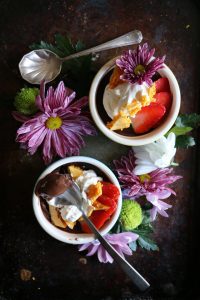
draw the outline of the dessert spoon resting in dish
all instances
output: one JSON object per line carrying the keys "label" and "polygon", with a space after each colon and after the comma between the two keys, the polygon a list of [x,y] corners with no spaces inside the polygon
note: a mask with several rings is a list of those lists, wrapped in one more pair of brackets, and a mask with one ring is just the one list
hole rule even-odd
{"label": "dessert spoon resting in dish", "polygon": [[82,217],[89,227],[94,234],[95,236],[107,251],[119,265],[123,270],[130,278],[133,282],[141,291],[145,291],[150,286],[148,282],[126,261],[110,244],[108,241],[106,241],[97,228],[96,228],[88,217],[85,211],[87,211],[87,203],[81,194],[79,186],[72,180],[69,179],[69,184],[67,188],[63,193],[58,195],[54,197],[54,202],[61,205],[68,204],[70,203],[76,206],[81,211],[82,215]]}

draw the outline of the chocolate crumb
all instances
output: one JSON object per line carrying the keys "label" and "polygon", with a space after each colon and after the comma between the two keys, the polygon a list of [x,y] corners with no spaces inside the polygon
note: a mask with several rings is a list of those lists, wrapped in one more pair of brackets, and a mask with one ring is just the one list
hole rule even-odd
{"label": "chocolate crumb", "polygon": [[20,277],[22,281],[29,281],[31,278],[32,274],[30,270],[26,269],[21,269],[20,272]]}
{"label": "chocolate crumb", "polygon": [[81,264],[86,265],[87,263],[87,259],[85,258],[80,258],[79,261]]}

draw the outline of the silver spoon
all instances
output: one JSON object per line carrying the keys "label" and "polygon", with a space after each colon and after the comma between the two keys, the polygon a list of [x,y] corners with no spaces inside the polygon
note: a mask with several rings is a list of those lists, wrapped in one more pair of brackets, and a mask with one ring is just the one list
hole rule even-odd
{"label": "silver spoon", "polygon": [[75,53],[66,57],[61,58],[57,55],[51,51],[46,49],[42,49],[34,50],[30,52],[23,56],[19,64],[19,68],[22,78],[32,84],[40,84],[43,79],[45,82],[49,82],[56,78],[59,74],[61,70],[62,64],[63,62],[71,59],[76,58],[90,54],[118,47],[126,46],[134,44],[139,44],[143,39],[141,31],[135,30],[126,34],[107,42],[92,48],[81,51],[82,52]]}
{"label": "silver spoon", "polygon": [[150,285],[138,272],[138,271],[133,268],[133,266],[128,263],[111,245],[108,241],[104,239],[104,238],[90,220],[85,213],[87,209],[87,203],[85,199],[83,197],[78,186],[75,182],[71,181],[71,186],[62,194],[53,198],[56,204],[67,205],[72,204],[76,206],[82,212],[82,216],[84,220],[95,235],[95,236],[107,251],[119,265],[123,270],[130,278],[133,282],[139,289],[139,290],[144,291],[148,288],[150,287]]}

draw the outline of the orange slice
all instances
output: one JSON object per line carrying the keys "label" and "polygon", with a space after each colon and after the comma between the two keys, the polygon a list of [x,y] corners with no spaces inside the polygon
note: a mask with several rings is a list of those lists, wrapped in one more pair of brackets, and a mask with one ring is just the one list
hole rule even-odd
{"label": "orange slice", "polygon": [[90,185],[87,190],[87,195],[91,202],[93,203],[98,197],[102,195],[102,186],[101,182],[97,182],[97,184],[93,185],[95,184]]}
{"label": "orange slice", "polygon": [[115,88],[116,86],[124,82],[124,81],[120,79],[120,75],[121,76],[123,72],[117,65],[114,69],[112,74],[110,78],[109,87],[111,89]]}
{"label": "orange slice", "polygon": [[116,116],[114,117],[112,121],[107,123],[106,125],[109,129],[114,131],[115,130],[122,130],[126,128],[129,128],[131,123],[131,120],[130,119],[125,113],[121,112]]}
{"label": "orange slice", "polygon": [[83,175],[83,171],[80,167],[72,165],[70,165],[69,167],[68,165],[68,170],[70,173],[70,174],[74,180],[78,178],[78,177]]}
{"label": "orange slice", "polygon": [[57,208],[53,206],[49,205],[49,209],[51,220],[54,225],[62,228],[66,228],[67,226],[66,222],[63,220]]}

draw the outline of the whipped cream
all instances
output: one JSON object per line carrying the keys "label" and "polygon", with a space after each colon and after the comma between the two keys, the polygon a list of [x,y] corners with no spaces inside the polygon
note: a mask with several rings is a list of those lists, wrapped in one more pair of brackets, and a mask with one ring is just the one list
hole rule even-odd
{"label": "whipped cream", "polygon": [[[88,171],[83,171],[83,175],[79,176],[75,181],[79,187],[84,200],[83,199],[84,202],[83,209],[86,214],[90,211],[91,207],[91,203],[87,196],[87,189],[88,189],[90,185],[96,185],[98,181],[102,181],[103,180],[100,176],[99,178],[96,173],[92,170],[86,170]],[[54,197],[47,203],[60,209],[60,212],[63,219],[70,222],[74,222],[78,220],[82,215],[81,211],[74,205],[68,204],[70,205],[65,205],[57,204]]]}
{"label": "whipped cream", "polygon": [[66,205],[62,207],[60,211],[61,215],[63,219],[71,222],[74,222],[80,218],[82,214],[78,208],[76,206],[72,205]]}
{"label": "whipped cream", "polygon": [[106,111],[110,118],[112,119],[117,115],[118,115],[122,107],[132,103],[133,100],[135,99],[140,102],[142,98],[142,96],[145,96],[149,102],[150,104],[151,100],[148,91],[149,91],[149,87],[146,83],[140,84],[142,85],[136,84],[125,83],[127,82],[117,85],[114,89],[109,88],[109,85],[106,86],[103,97],[103,104]]}

